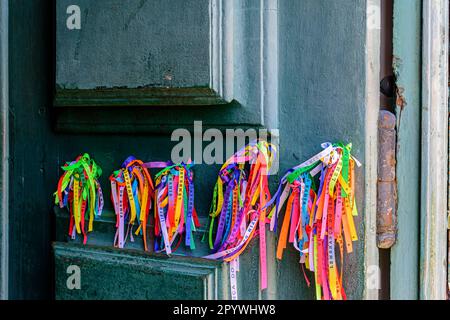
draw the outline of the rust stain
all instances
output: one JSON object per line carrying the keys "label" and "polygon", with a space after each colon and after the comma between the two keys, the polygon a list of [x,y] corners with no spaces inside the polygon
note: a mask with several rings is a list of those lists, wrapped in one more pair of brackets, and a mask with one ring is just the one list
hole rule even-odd
{"label": "rust stain", "polygon": [[396,104],[402,111],[407,105],[407,103],[405,98],[403,94],[404,94],[405,89],[401,87],[397,87],[396,90]]}
{"label": "rust stain", "polygon": [[[404,95],[405,89],[402,87],[397,85],[397,82],[396,85],[396,105],[399,107],[401,112],[407,105],[407,101]],[[398,78],[400,67],[402,63],[402,59],[395,55],[393,55],[392,61],[392,65],[395,75],[395,79],[399,79]]]}

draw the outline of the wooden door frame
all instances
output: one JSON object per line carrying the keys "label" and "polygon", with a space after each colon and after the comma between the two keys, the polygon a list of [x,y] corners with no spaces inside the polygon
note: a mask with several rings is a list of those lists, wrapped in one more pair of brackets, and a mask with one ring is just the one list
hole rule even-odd
{"label": "wooden door frame", "polygon": [[420,299],[447,299],[447,229],[448,225],[447,216],[448,145],[448,40],[449,6],[448,0],[423,0],[422,60],[422,137],[421,226],[420,279]]}
{"label": "wooden door frame", "polygon": [[8,299],[8,264],[9,238],[8,233],[9,226],[8,222],[9,208],[9,130],[9,86],[8,57],[8,34],[9,30],[8,26],[9,22],[8,15],[8,0],[0,0],[0,116],[0,125],[1,147],[0,154],[1,158],[0,181],[0,268],[0,300]]}
{"label": "wooden door frame", "polygon": [[374,269],[379,269],[379,258],[378,249],[376,243],[376,220],[377,198],[377,185],[378,133],[377,122],[380,104],[379,99],[380,67],[381,23],[381,0],[367,0],[366,5],[366,48],[365,67],[366,71],[365,96],[366,105],[365,122],[365,206],[365,239],[364,262],[364,275],[365,280],[364,291],[364,299],[371,300],[377,300],[379,297],[379,286],[373,286],[372,279],[375,275],[378,279],[381,274],[376,275],[372,274]]}

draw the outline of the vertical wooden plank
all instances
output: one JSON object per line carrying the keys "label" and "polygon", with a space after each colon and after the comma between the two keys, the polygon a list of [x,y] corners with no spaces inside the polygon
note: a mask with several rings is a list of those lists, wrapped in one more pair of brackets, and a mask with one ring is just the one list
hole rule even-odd
{"label": "vertical wooden plank", "polygon": [[421,258],[420,279],[421,283],[420,294],[420,299],[446,299],[447,267],[446,263],[447,229],[448,224],[447,217],[447,182],[448,174],[447,170],[448,152],[448,30],[449,16],[448,0],[423,0],[423,31],[422,36],[423,40],[422,85],[422,171],[421,220]]}
{"label": "vertical wooden plank", "polygon": [[[51,132],[50,111],[53,88],[53,47],[52,42],[53,26],[53,1],[39,0],[32,1],[22,0],[9,1],[9,70],[10,88],[9,92],[10,128],[10,157],[9,234],[9,299],[48,299],[52,297],[52,260],[50,243],[52,236],[52,196],[59,173],[58,150],[60,148]],[[70,153],[79,153],[76,147],[72,145],[73,149]],[[61,139],[60,145],[68,144],[66,136],[65,141]]]}
{"label": "vertical wooden plank", "polygon": [[365,82],[365,100],[366,104],[365,113],[365,220],[366,233],[365,231],[364,269],[365,275],[364,299],[374,300],[378,299],[379,293],[379,285],[369,277],[374,277],[378,278],[380,274],[368,274],[378,269],[379,262],[378,251],[376,244],[376,220],[377,198],[377,176],[378,132],[377,123],[379,108],[380,59],[381,23],[381,17],[380,0],[368,0],[366,10],[367,18],[366,25]]}
{"label": "vertical wooden plank", "polygon": [[[279,124],[278,119],[279,101],[278,80],[279,82],[278,65],[278,57],[279,53],[278,46],[279,42],[278,31],[279,15],[278,4],[279,0],[261,0],[261,55],[261,72],[263,76],[261,80],[261,110],[263,110],[263,124],[269,129],[273,129],[278,128]],[[272,63],[267,63],[268,60]]]}
{"label": "vertical wooden plank", "polygon": [[0,3],[0,115],[1,113],[0,123],[1,149],[0,154],[1,158],[0,179],[0,265],[0,299],[8,299],[8,248],[9,244],[8,237],[9,193],[9,139],[9,106],[8,93],[9,89],[8,85],[9,81],[8,68],[8,0],[1,0]]}
{"label": "vertical wooden plank", "polygon": [[397,81],[398,93],[396,106],[397,120],[397,178],[398,200],[398,227],[396,244],[391,248],[390,287],[391,299],[418,299],[419,274],[418,270],[419,254],[419,215],[420,209],[419,205],[420,193],[420,146],[421,124],[420,98],[421,78],[420,72],[421,56],[421,0],[394,0],[393,66]]}
{"label": "vertical wooden plank", "polygon": [[[262,91],[261,101],[263,113],[263,121],[266,127],[270,130],[279,128],[279,120],[278,116],[279,106],[279,88],[278,83],[279,79],[278,66],[278,56],[279,52],[278,48],[279,42],[278,33],[279,17],[279,0],[260,0],[261,8],[261,61],[272,61],[275,63],[261,63],[261,72],[263,76],[261,80]],[[276,235],[271,232],[266,232],[266,238],[267,251],[268,287],[260,298],[269,300],[277,298],[278,291],[277,280],[277,264],[275,255],[276,249]],[[271,131],[273,141],[275,142],[279,137],[279,131]],[[272,180],[278,180],[279,176],[275,175]]]}
{"label": "vertical wooden plank", "polygon": [[[109,174],[119,166],[130,153],[144,160],[169,160],[172,143],[168,134],[125,134],[103,135],[74,133],[68,134],[56,134],[51,131],[52,113],[51,109],[53,48],[52,43],[52,2],[41,0],[30,2],[26,0],[10,1],[11,23],[10,45],[11,51],[10,65],[11,89],[11,144],[12,166],[10,230],[11,238],[10,271],[10,297],[17,299],[49,298],[52,294],[52,258],[49,244],[54,236],[52,208],[52,194],[61,172],[60,167],[63,163],[83,152],[88,152],[102,166],[103,174],[100,180],[104,188],[105,206],[111,208],[108,180]],[[247,125],[241,108],[234,107],[224,116],[215,109],[192,109],[178,113],[174,109],[170,110],[171,116],[185,119],[176,125],[191,129],[194,119],[211,119],[211,125],[229,124],[238,127]],[[196,178],[196,208],[201,215],[207,215],[218,168],[200,164],[195,167]],[[242,281],[241,298],[254,299],[258,297],[258,268],[254,261],[258,261],[258,251],[255,245],[242,259],[239,277]],[[254,23],[259,16],[260,0],[240,1],[240,14],[233,17],[237,28],[242,26],[246,32],[253,30],[260,31],[259,25]],[[260,60],[250,54],[239,58],[239,72],[235,75],[240,78]],[[254,81],[239,89],[242,95],[249,90],[245,97],[251,101],[256,97],[259,104],[259,92],[253,85],[259,82],[259,74],[250,73]],[[133,115],[129,121],[134,126],[138,126],[139,111],[132,110]],[[259,38],[249,37],[239,45],[259,42]],[[265,120],[275,126],[269,112]],[[267,297],[274,297],[272,286],[267,292]],[[105,125],[114,129],[114,122],[106,121]],[[272,7],[267,7],[267,16],[272,15]],[[260,46],[255,46],[254,51],[260,53]],[[272,90],[271,84],[267,83],[266,90]],[[164,117],[154,117],[159,121],[164,121]],[[25,155],[33,155],[33,162]],[[267,98],[264,105],[273,101]],[[94,112],[88,117],[94,117],[98,114]],[[83,122],[79,117],[73,117],[78,121]],[[226,284],[227,276],[221,281]],[[33,191],[22,197],[29,190]],[[273,41],[266,39],[267,44]]]}
{"label": "vertical wooden plank", "polygon": [[[378,259],[374,255],[369,262],[365,260],[365,253],[377,248],[370,245],[365,250],[365,242],[371,238],[375,247],[376,162],[379,77],[373,78],[369,84],[366,79],[379,74],[379,30],[374,30],[367,43],[367,1],[354,0],[340,1],[318,0],[279,0],[279,69],[280,173],[319,152],[321,142],[340,140],[353,142],[353,153],[364,164],[363,168],[357,170],[357,196],[360,213],[356,220],[359,240],[355,245],[353,253],[345,256],[344,286],[350,299],[364,299],[365,273],[365,263],[377,265]],[[283,260],[278,263],[277,275],[278,299],[314,299],[314,289],[306,286],[301,267],[298,262],[298,252],[291,248],[285,250]],[[365,216],[370,216],[371,229],[366,229]],[[372,237],[366,238],[365,231],[371,232]],[[368,118],[366,112],[369,109],[372,116]],[[371,197],[365,198],[366,190]],[[379,13],[374,17],[379,22]],[[371,89],[370,95],[365,93]]]}

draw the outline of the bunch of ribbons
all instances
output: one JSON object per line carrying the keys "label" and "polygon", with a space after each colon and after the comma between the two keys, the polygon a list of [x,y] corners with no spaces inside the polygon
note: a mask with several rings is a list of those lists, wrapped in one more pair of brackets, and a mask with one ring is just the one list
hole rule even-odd
{"label": "bunch of ribbons", "polygon": [[155,175],[155,198],[154,216],[155,220],[154,231],[155,238],[154,247],[155,252],[160,252],[164,251],[169,255],[177,250],[184,239],[185,245],[192,250],[196,249],[194,238],[194,233],[200,226],[197,213],[194,204],[194,175],[192,169],[193,164],[191,162],[179,164],[174,164],[170,162],[152,162],[145,165],[149,168],[165,168]]}
{"label": "bunch of ribbons", "polygon": [[[354,219],[358,214],[355,195],[355,166],[362,166],[351,154],[352,144],[324,143],[322,151],[303,163],[289,170],[282,178],[276,194],[271,198],[267,177],[275,159],[276,147],[265,141],[260,140],[249,143],[227,160],[220,170],[214,189],[209,218],[209,225],[202,240],[207,240],[212,253],[204,258],[230,262],[231,299],[238,299],[237,276],[239,269],[239,257],[253,239],[259,237],[260,290],[267,289],[266,224],[270,224],[270,231],[277,231],[281,212],[285,206],[278,242],[276,256],[280,261],[289,242],[299,253],[299,260],[308,286],[311,285],[304,269],[313,272],[317,299],[332,300],[346,299],[343,281],[344,250],[348,253],[353,252],[353,242],[358,240]],[[194,203],[194,182],[193,163],[152,162],[144,163],[131,155],[111,177],[111,197],[116,216],[116,232],[113,245],[123,249],[128,237],[134,242],[133,234],[143,236],[144,248],[148,251],[147,226],[153,202],[154,216],[154,251],[170,254],[177,250],[182,242],[191,250],[195,249],[194,233],[200,226]],[[74,240],[77,234],[83,234],[83,242],[87,243],[87,233],[93,230],[94,217],[102,214],[103,198],[98,179],[102,170],[87,153],[62,166],[64,173],[60,178],[55,196],[55,203],[61,207],[68,207],[70,214],[69,234]],[[163,169],[155,175],[155,187],[149,172],[153,168]],[[86,233],[86,219],[90,220]],[[137,229],[133,229],[137,220]]]}
{"label": "bunch of ribbons", "polygon": [[[101,169],[89,155],[86,153],[79,156],[73,161],[67,163],[61,167],[64,172],[60,178],[58,183],[57,190],[54,194],[55,198],[55,204],[60,206],[68,208],[70,215],[69,229],[68,233],[71,238],[75,239],[77,234],[83,234],[83,243],[87,244],[87,233],[93,231],[94,216],[100,216],[102,212],[104,202],[101,188],[98,179],[102,173]],[[86,221],[88,218],[88,227],[86,232]]]}
{"label": "bunch of ribbons", "polygon": [[116,216],[116,233],[114,239],[114,247],[123,248],[129,236],[131,241],[134,242],[133,232],[133,228],[137,219],[138,228],[134,231],[136,235],[142,234],[143,238],[145,252],[148,248],[147,241],[147,223],[149,214],[152,204],[152,199],[154,195],[154,187],[153,182],[149,173],[142,161],[130,156],[123,163],[121,169],[116,171],[110,176],[111,188],[111,198]]}
{"label": "bunch of ribbons", "polygon": [[230,263],[230,273],[231,295],[234,300],[238,298],[236,273],[239,269],[239,257],[251,241],[259,235],[260,259],[260,290],[267,289],[266,235],[267,205],[271,198],[268,183],[268,174],[275,156],[275,147],[265,141],[255,141],[246,146],[228,159],[221,169],[214,190],[210,212],[209,239],[209,246],[213,253],[204,258],[211,259],[222,259]]}
{"label": "bunch of ribbons", "polygon": [[[343,271],[344,241],[347,253],[351,253],[353,249],[353,242],[358,240],[354,219],[358,214],[355,197],[355,165],[360,166],[359,162],[351,155],[351,145],[325,143],[322,146],[324,150],[305,162],[289,170],[281,180],[278,190],[270,204],[274,203],[270,225],[271,230],[277,230],[277,220],[284,203],[287,202],[277,248],[277,258],[281,260],[287,242],[292,243],[295,249],[299,251],[301,265],[314,273],[316,296],[318,300],[345,300],[346,296],[343,286]],[[340,264],[337,264],[335,246],[336,242],[339,248]],[[304,271],[305,278],[309,286],[309,281]]]}

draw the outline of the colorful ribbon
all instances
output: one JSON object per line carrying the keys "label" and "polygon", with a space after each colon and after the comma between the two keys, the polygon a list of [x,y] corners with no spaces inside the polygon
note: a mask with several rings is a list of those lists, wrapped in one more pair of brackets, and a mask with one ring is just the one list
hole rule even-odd
{"label": "colorful ribbon", "polygon": [[[111,198],[116,216],[116,233],[114,239],[114,247],[123,248],[129,235],[132,242],[134,242],[133,233],[133,229],[136,219],[138,220],[138,226],[135,232],[135,236],[140,234],[143,236],[144,250],[148,251],[147,240],[147,225],[148,217],[152,204],[152,199],[154,195],[154,189],[153,182],[149,173],[142,161],[138,160],[134,157],[130,156],[124,162],[121,169],[116,171],[110,176],[111,186]],[[127,225],[127,230],[125,233],[125,225]]]}
{"label": "colorful ribbon", "polygon": [[276,151],[274,146],[263,140],[251,143],[243,148],[229,159],[221,168],[214,190],[210,212],[209,245],[213,253],[204,258],[211,259],[222,259],[230,263],[230,278],[232,299],[237,299],[236,273],[239,269],[239,257],[253,238],[259,234],[260,242],[260,290],[267,289],[266,234],[265,226],[267,217],[266,204],[271,198],[268,186],[268,173],[271,167]]}
{"label": "colorful ribbon", "polygon": [[[361,165],[351,154],[352,145],[326,143],[321,146],[325,149],[307,161],[296,167],[289,170],[282,179],[275,195],[267,205],[276,204],[271,211],[270,227],[272,231],[277,230],[277,222],[279,214],[285,202],[287,202],[277,248],[277,258],[281,260],[287,242],[291,243],[300,254],[300,264],[314,273],[317,300],[345,300],[346,296],[343,286],[343,272],[344,240],[347,253],[351,253],[353,249],[353,242],[358,240],[354,219],[358,214],[355,196],[354,168]],[[336,263],[335,243],[339,244],[340,264]],[[308,286],[309,281],[304,272]]]}
{"label": "colorful ribbon", "polygon": [[154,228],[155,239],[154,246],[154,251],[159,252],[165,251],[169,255],[177,250],[184,238],[184,242],[186,246],[193,250],[196,248],[193,234],[200,226],[197,213],[194,204],[194,175],[192,169],[193,164],[174,164],[170,162],[152,162],[144,164],[148,168],[165,168],[155,175],[155,184],[156,184],[154,196],[155,201],[154,212],[155,223]]}
{"label": "colorful ribbon", "polygon": [[[207,240],[212,253],[204,258],[222,260],[230,263],[231,299],[238,299],[237,276],[239,269],[239,258],[251,241],[259,235],[260,290],[267,289],[266,224],[270,224],[270,231],[276,231],[280,212],[285,206],[277,247],[276,256],[280,261],[289,242],[299,253],[299,258],[308,286],[309,282],[304,267],[314,273],[315,291],[318,300],[346,300],[346,295],[343,285],[344,250],[348,253],[353,252],[353,242],[359,240],[353,218],[358,215],[355,193],[355,166],[362,166],[351,154],[352,144],[324,143],[322,151],[303,163],[289,170],[282,178],[276,193],[271,197],[268,184],[268,175],[277,151],[273,145],[265,141],[254,141],[229,158],[220,170],[214,190],[209,217],[209,226],[202,240]],[[147,252],[147,225],[154,198],[154,251],[170,254],[178,249],[183,241],[191,250],[195,249],[194,233],[200,226],[194,203],[194,175],[191,163],[174,164],[170,162],[156,162],[144,163],[131,156],[110,176],[111,186],[111,196],[116,216],[116,232],[113,245],[123,249],[129,234],[133,242],[133,227],[137,219],[138,225],[134,235],[143,234],[144,247]],[[93,230],[94,217],[100,216],[103,208],[103,197],[98,179],[102,173],[100,168],[87,153],[62,166],[64,173],[59,180],[54,202],[61,207],[67,207],[70,213],[69,234],[74,240],[77,234],[83,234],[83,244],[87,243],[87,233]],[[150,168],[163,168],[155,177],[155,188],[149,172]],[[89,217],[87,232],[85,221]],[[340,259],[335,259],[338,251]]]}
{"label": "colorful ribbon", "polygon": [[[92,232],[93,228],[94,216],[101,216],[104,202],[101,188],[98,179],[102,173],[101,169],[89,155],[86,153],[79,156],[73,161],[67,163],[61,167],[64,173],[60,178],[58,183],[57,190],[54,194],[55,198],[55,204],[60,206],[68,208],[70,215],[69,229],[68,233],[71,238],[75,239],[77,234],[83,234],[83,243],[87,244],[87,232]],[[88,229],[86,233],[86,215],[88,215]]]}

